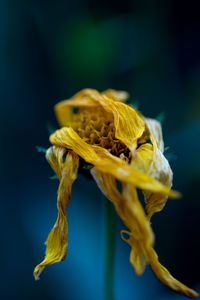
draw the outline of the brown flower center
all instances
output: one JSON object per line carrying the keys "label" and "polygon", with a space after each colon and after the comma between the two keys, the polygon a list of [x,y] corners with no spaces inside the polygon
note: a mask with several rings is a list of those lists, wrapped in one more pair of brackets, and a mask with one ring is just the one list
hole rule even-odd
{"label": "brown flower center", "polygon": [[126,157],[129,157],[129,150],[120,140],[115,137],[115,131],[114,122],[112,114],[111,114],[100,108],[86,108],[88,109],[80,108],[77,113],[73,115],[72,119],[69,125],[75,130],[84,141],[90,144],[94,145],[99,146],[108,150],[112,154],[118,156],[122,154]]}

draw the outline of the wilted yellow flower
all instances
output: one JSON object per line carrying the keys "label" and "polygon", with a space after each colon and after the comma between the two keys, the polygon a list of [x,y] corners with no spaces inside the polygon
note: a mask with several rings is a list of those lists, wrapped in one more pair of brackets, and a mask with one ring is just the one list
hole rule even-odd
{"label": "wilted yellow flower", "polygon": [[[34,269],[34,279],[38,279],[40,274],[45,267],[63,260],[67,255],[68,235],[68,229],[66,213],[66,208],[70,199],[72,185],[77,176],[80,156],[86,162],[92,165],[91,174],[104,195],[112,202],[118,214],[124,223],[128,230],[121,232],[121,238],[131,246],[130,261],[137,275],[141,275],[148,263],[157,278],[168,287],[189,297],[197,297],[197,293],[176,280],[158,261],[158,257],[153,247],[154,237],[150,224],[150,218],[156,212],[162,210],[168,197],[177,198],[180,194],[171,190],[172,180],[172,172],[168,162],[163,154],[164,148],[161,127],[158,121],[144,118],[138,111],[124,103],[128,96],[126,92],[110,90],[101,93],[91,89],[85,89],[78,93],[70,99],[58,103],[55,107],[55,112],[61,128],[50,136],[50,142],[54,145],[47,150],[46,158],[57,175],[60,182],[57,201],[58,217],[55,225],[49,234],[46,244],[47,248],[45,259]],[[147,215],[137,197],[137,188],[141,189],[144,195]],[[117,181],[121,181],[122,191],[117,188]]]}

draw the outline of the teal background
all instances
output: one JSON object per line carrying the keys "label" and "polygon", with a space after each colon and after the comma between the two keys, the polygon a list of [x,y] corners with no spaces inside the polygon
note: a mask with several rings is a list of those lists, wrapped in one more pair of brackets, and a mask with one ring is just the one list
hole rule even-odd
{"label": "teal background", "polygon": [[[165,145],[170,146],[169,153],[174,174],[174,188],[184,194],[180,200],[169,200],[163,211],[153,217],[152,224],[156,237],[155,247],[159,255],[160,260],[172,273],[176,278],[200,292],[199,259],[200,248],[199,203],[200,169],[200,74],[199,9],[196,1],[191,1],[185,4],[181,1],[138,1],[124,1],[112,4],[105,1],[100,2],[76,0],[72,1],[52,0],[45,1],[0,0],[0,91],[1,107],[0,111],[1,163],[1,207],[0,214],[1,236],[0,258],[1,262],[0,299],[39,299],[100,300],[104,299],[104,246],[105,229],[104,210],[100,192],[94,183],[80,176],[73,187],[72,198],[67,211],[69,226],[69,245],[67,258],[64,262],[47,268],[42,275],[39,283],[34,281],[32,274],[35,265],[42,260],[45,250],[44,242],[56,219],[56,198],[57,182],[48,180],[53,173],[42,154],[36,152],[35,145],[49,147],[47,124],[57,127],[53,107],[58,101],[69,97],[86,86],[102,91],[108,88],[127,90],[131,95],[130,103],[138,105],[145,116],[154,118],[164,112],[166,117],[163,123]],[[129,262],[129,248],[120,238],[119,232],[124,226],[117,217],[115,265],[115,290],[116,300],[175,299],[183,299],[160,284],[148,267],[141,277],[137,278]]]}

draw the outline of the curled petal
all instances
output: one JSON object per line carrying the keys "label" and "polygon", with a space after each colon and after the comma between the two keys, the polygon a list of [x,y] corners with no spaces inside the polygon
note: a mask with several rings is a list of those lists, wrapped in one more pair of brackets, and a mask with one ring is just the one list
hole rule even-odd
{"label": "curled petal", "polygon": [[124,222],[127,227],[131,232],[136,239],[142,243],[144,242],[147,245],[153,245],[154,239],[153,233],[151,229],[149,220],[147,220],[145,213],[138,199],[136,188],[133,185],[129,184],[124,184],[123,187],[123,196],[125,200],[126,206],[125,205],[126,215],[126,220],[124,220]]}
{"label": "curled petal", "polygon": [[[130,232],[124,231],[121,232],[121,236],[123,240],[127,242],[131,247],[130,262],[134,268],[137,275],[141,275],[144,270],[146,263],[143,252],[143,244],[152,245],[154,239],[152,231],[150,227],[150,223],[146,218],[142,207],[137,197],[136,189],[132,186],[128,184],[123,184],[123,193],[127,195],[129,192],[129,198],[127,199],[122,195],[121,195],[117,189],[116,182],[115,178],[112,175],[104,173],[93,168],[91,172],[94,179],[101,190],[108,199],[113,203],[118,214]],[[130,237],[126,240],[123,235],[124,232]]]}
{"label": "curled petal", "polygon": [[46,153],[46,158],[48,162],[53,170],[57,175],[59,179],[59,181],[61,180],[63,168],[64,163],[63,160],[64,154],[66,154],[67,150],[67,149],[60,147],[53,146],[48,149]]}
{"label": "curled petal", "polygon": [[[164,284],[175,291],[189,297],[194,298],[199,295],[193,290],[189,288],[177,280],[170,274],[166,268],[159,263],[157,254],[156,253],[152,246],[152,243],[149,242],[149,236],[147,235],[148,231],[145,229],[145,225],[142,225],[143,223],[145,224],[145,220],[141,218],[143,217],[142,212],[139,216],[136,212],[135,215],[135,219],[138,221],[135,221],[135,228],[138,228],[139,237],[137,240],[136,249],[139,248],[139,251],[136,252],[137,256],[135,255],[132,257],[136,259],[141,256],[150,266],[152,270],[158,279]],[[127,184],[126,191],[124,194],[126,200],[126,204],[132,202],[128,199],[132,199],[137,205],[137,202],[133,196],[133,187]],[[129,238],[129,243],[132,248],[132,251],[134,251],[134,238],[132,242]],[[146,223],[146,225],[150,223]],[[133,234],[134,237],[134,231]],[[135,263],[135,261],[132,262]],[[142,269],[142,263],[141,266]],[[132,234],[132,229],[131,232]]]}
{"label": "curled petal", "polygon": [[94,168],[91,169],[91,173],[98,186],[101,191],[105,196],[108,199],[112,202],[118,212],[123,211],[125,203],[124,204],[124,200],[122,196],[118,190],[116,184],[116,179],[112,175],[96,170],[95,166]]}
{"label": "curled petal", "polygon": [[[121,231],[121,236],[122,240],[129,244],[130,248],[131,246],[130,258],[130,262],[134,269],[137,276],[141,276],[144,271],[147,263],[143,252],[139,241],[136,239],[132,233],[124,230]],[[124,236],[124,234],[128,235],[129,237],[127,240]]]}
{"label": "curled petal", "polygon": [[[154,153],[153,146],[147,143],[140,146],[137,150],[137,155],[132,160],[132,165],[136,167],[140,171],[150,175],[150,176],[158,181],[170,189],[172,185],[172,178],[173,176],[172,171],[167,160],[159,149],[160,148],[156,148]],[[161,193],[155,193],[151,191],[147,191],[143,190],[145,198],[146,204],[146,209],[148,213],[149,218],[156,212],[161,211],[166,203],[167,199],[167,196]]]}
{"label": "curled petal", "polygon": [[78,156],[72,152],[68,152],[66,158],[65,162],[63,162],[63,156],[64,152],[62,148],[54,146],[47,151],[47,159],[54,170],[57,174],[60,181],[60,184],[58,190],[57,206],[58,210],[58,217],[56,222],[53,228],[49,234],[46,243],[47,248],[45,257],[43,261],[38,265],[36,267],[34,271],[34,276],[37,281],[41,273],[46,266],[59,262],[65,258],[67,254],[68,238],[68,226],[67,222],[66,209],[71,197],[71,191],[72,185],[77,176],[79,161]]}
{"label": "curled petal", "polygon": [[100,103],[98,102],[102,96],[98,91],[91,89],[84,89],[72,96],[70,99],[64,100],[55,105],[55,111],[57,119],[61,127],[66,126],[70,123],[72,115],[73,115],[73,108],[87,108],[96,107],[100,106]]}
{"label": "curled petal", "polygon": [[[170,288],[186,296],[193,298],[199,296],[196,292],[186,286],[177,280],[159,263],[157,254],[156,253],[152,246],[153,242],[153,234],[149,222],[146,218],[142,207],[137,197],[137,194],[135,188],[129,184],[123,184],[123,195],[121,195],[117,189],[115,177],[104,173],[93,168],[91,172],[100,189],[110,201],[112,201],[118,214],[130,232],[124,231],[121,232],[122,239],[128,243],[131,247],[130,262],[134,268],[137,275],[141,275],[147,263],[150,265],[157,278],[164,284]],[[128,234],[129,238],[125,240],[123,233]]]}
{"label": "curled petal", "polygon": [[140,116],[136,110],[129,106],[116,100],[124,100],[127,96],[126,92],[121,92],[110,90],[108,90],[101,94],[98,91],[90,89],[84,89],[72,97],[71,99],[60,102],[55,107],[56,114],[58,119],[61,126],[68,126],[68,124],[72,110],[71,106],[72,107],[93,107],[101,105],[106,111],[113,114],[114,120],[115,130],[115,134],[116,138],[123,142],[133,153],[137,145],[137,141],[142,135],[145,129],[145,123],[144,118]]}
{"label": "curled petal", "polygon": [[134,268],[137,276],[141,275],[145,268],[147,262],[144,253],[144,249],[152,246],[154,242],[154,237],[153,233],[151,229],[149,220],[147,219],[143,209],[138,199],[137,194],[135,187],[129,184],[123,184],[123,196],[125,200],[126,206],[126,216],[124,221],[125,226],[130,230],[129,237],[126,241],[130,246],[131,248],[130,258],[130,262]]}
{"label": "curled petal", "polygon": [[[125,199],[124,198],[117,189],[116,180],[112,175],[104,173],[93,168],[91,171],[91,173],[98,186],[102,192],[113,204],[118,214],[124,222],[128,228],[132,228],[134,232],[134,237],[133,234],[127,231],[121,231],[121,238],[131,246],[130,261],[135,270],[135,271],[138,276],[142,274],[145,268],[146,264],[144,257],[139,244],[137,241],[136,236],[138,239],[138,234],[136,231],[134,224],[135,220],[129,217],[129,220],[126,216],[127,211]],[[123,233],[128,234],[129,238],[125,240]],[[130,221],[132,223],[128,226]]]}
{"label": "curled petal", "polygon": [[108,89],[101,94],[103,94],[109,98],[113,100],[120,101],[120,102],[124,102],[129,98],[129,94],[125,91],[117,91],[112,89]]}
{"label": "curled petal", "polygon": [[114,120],[115,130],[115,134],[116,138],[123,142],[130,150],[133,153],[133,155],[137,145],[137,141],[142,135],[145,129],[145,123],[143,119],[138,113],[138,112],[131,107],[120,102],[115,101],[105,96],[101,97],[99,97],[98,102],[102,105],[105,110],[113,114]]}
{"label": "curled petal", "polygon": [[138,147],[137,151],[136,149],[136,153],[135,157],[132,157],[131,164],[133,167],[143,173],[148,174],[151,172],[154,156],[153,155],[153,147],[151,144],[147,143],[145,143]]}
{"label": "curled petal", "polygon": [[[172,184],[173,174],[169,164],[167,160],[159,149],[157,147],[155,158],[151,167],[150,175],[166,186],[170,188],[171,188]],[[149,219],[156,212],[158,212],[162,210],[165,205],[168,198],[168,197],[164,195],[161,193],[151,193],[148,191],[144,191],[145,200],[146,204],[146,209],[148,213]]]}
{"label": "curled petal", "polygon": [[115,132],[115,136],[121,141],[129,148],[132,153],[134,153],[135,149],[137,146],[137,141],[142,135],[144,131],[145,127],[143,120],[133,108],[122,103],[116,102],[115,101],[115,106],[112,102],[108,104],[108,101],[104,101],[104,108],[108,111],[112,112],[114,116]]}
{"label": "curled petal", "polygon": [[72,107],[68,105],[69,104],[64,102],[66,101],[63,101],[61,102],[55,106],[55,111],[56,117],[60,126],[67,126],[71,120],[72,119],[73,111]]}
{"label": "curled petal", "polygon": [[195,298],[199,296],[195,291],[189,288],[174,278],[164,266],[162,266],[158,260],[158,257],[154,249],[152,247],[148,249],[145,249],[145,255],[148,262],[149,263],[152,270],[158,279],[164,284],[175,291],[186,296],[191,298]]}
{"label": "curled petal", "polygon": [[162,193],[171,197],[177,197],[179,194],[176,192],[172,191],[167,187],[157,181],[146,174],[144,174],[134,169],[128,164],[119,158],[112,155],[105,149],[100,147],[90,145],[83,141],[79,136],[72,128],[65,127],[57,131],[49,137],[51,143],[61,147],[65,147],[71,149],[81,157],[87,162],[95,166],[98,170],[112,175],[122,182],[130,183],[137,187],[147,190]]}
{"label": "curled petal", "polygon": [[150,137],[154,146],[157,146],[162,153],[164,150],[164,144],[162,134],[162,130],[161,125],[158,121],[154,119],[146,118],[145,121],[150,132]]}
{"label": "curled petal", "polygon": [[66,126],[70,123],[73,113],[73,108],[88,107],[88,108],[92,107],[99,106],[98,102],[94,101],[87,96],[88,95],[84,96],[84,90],[83,90],[70,99],[66,100],[64,100],[55,105],[55,113],[58,121],[61,127]]}

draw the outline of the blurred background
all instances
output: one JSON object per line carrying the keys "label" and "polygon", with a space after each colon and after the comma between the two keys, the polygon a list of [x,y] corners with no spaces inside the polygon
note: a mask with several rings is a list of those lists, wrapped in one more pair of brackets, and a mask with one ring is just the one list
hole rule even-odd
{"label": "blurred background", "polygon": [[[183,2],[176,0],[128,1],[112,4],[104,0],[100,2],[75,0],[71,1],[0,0],[0,94],[1,104],[0,115],[1,159],[1,208],[0,212],[1,238],[0,256],[1,262],[0,299],[6,299],[85,300],[104,300],[104,234],[105,236],[103,205],[100,192],[94,183],[80,176],[73,186],[71,201],[68,208],[69,238],[68,256],[66,260],[45,270],[39,282],[35,282],[32,273],[34,268],[43,258],[45,251],[44,242],[57,217],[56,198],[58,182],[47,179],[53,174],[42,153],[37,153],[35,146],[49,147],[47,127],[58,127],[54,116],[53,107],[58,101],[69,97],[85,87],[94,88],[102,91],[108,88],[127,90],[131,95],[130,102],[137,105],[144,115],[155,118],[161,113],[165,114],[163,125],[165,145],[170,147],[167,154],[174,172],[174,188],[184,194],[180,200],[169,200],[164,210],[153,217],[152,224],[156,237],[155,247],[161,261],[172,273],[179,280],[200,292],[199,260],[200,246],[200,228],[199,224],[200,148],[200,30],[198,1]],[[117,217],[114,285],[116,300],[171,299],[184,299],[161,285],[148,267],[142,277],[137,278],[129,262],[130,247],[121,240],[119,232],[124,226]]]}

